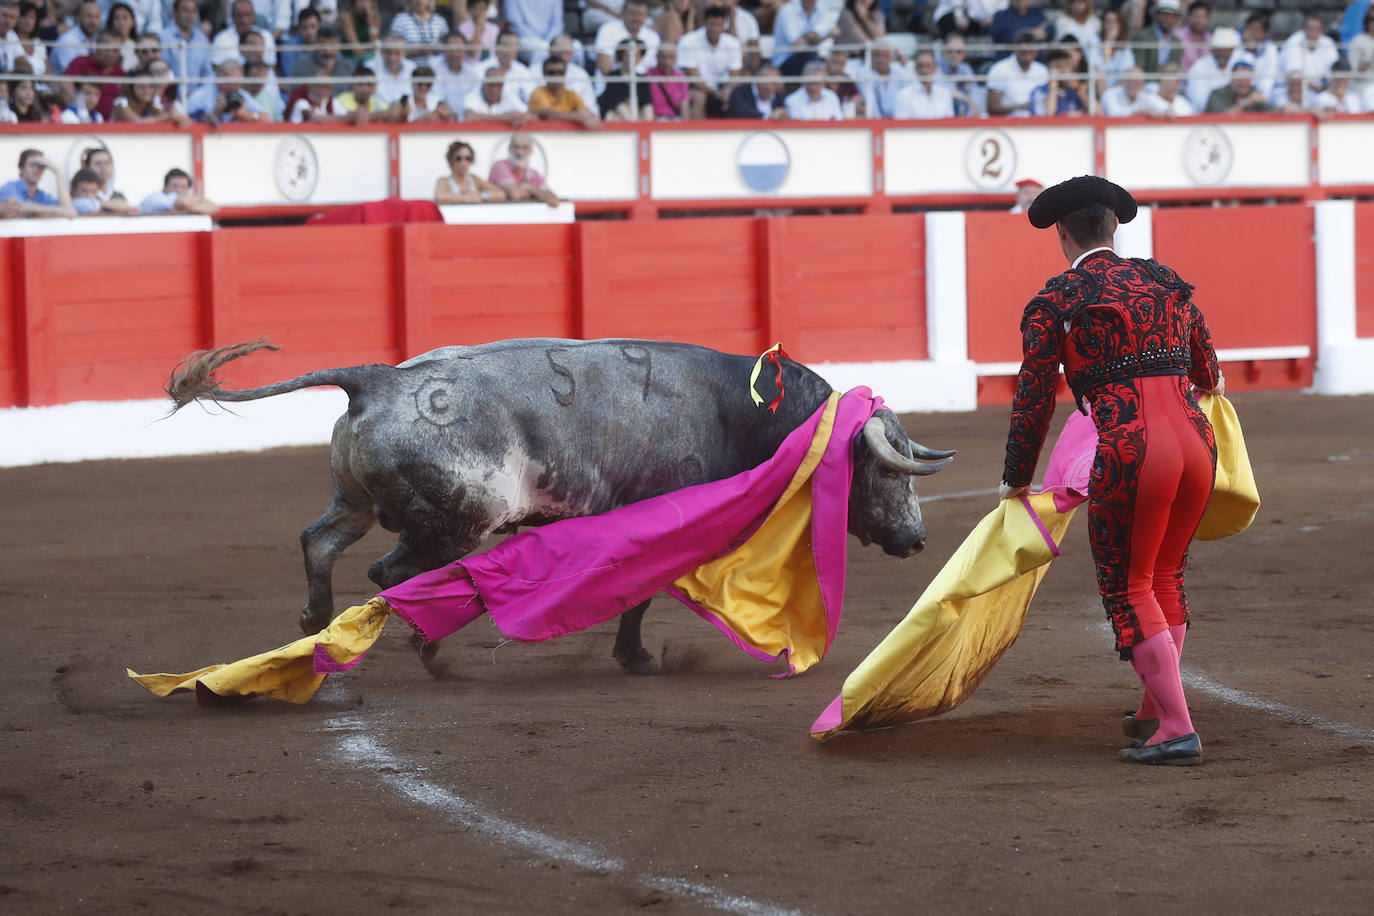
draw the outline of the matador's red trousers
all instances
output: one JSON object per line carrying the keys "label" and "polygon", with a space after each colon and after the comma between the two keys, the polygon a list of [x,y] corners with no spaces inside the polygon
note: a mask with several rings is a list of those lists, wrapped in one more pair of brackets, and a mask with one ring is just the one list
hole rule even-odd
{"label": "matador's red trousers", "polygon": [[1101,597],[1116,634],[1121,658],[1130,659],[1130,647],[1170,627],[1186,623],[1189,616],[1183,578],[1188,548],[1210,498],[1215,472],[1216,452],[1213,431],[1192,396],[1188,379],[1180,375],[1159,375],[1109,383],[1092,395],[1093,413],[1100,437],[1090,482],[1090,538]]}

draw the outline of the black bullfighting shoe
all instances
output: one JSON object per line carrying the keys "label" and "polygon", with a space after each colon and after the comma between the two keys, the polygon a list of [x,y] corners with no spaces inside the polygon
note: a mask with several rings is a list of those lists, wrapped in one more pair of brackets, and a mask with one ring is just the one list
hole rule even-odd
{"label": "black bullfighting shoe", "polygon": [[1134,746],[1121,749],[1118,754],[1119,759],[1125,762],[1153,765],[1188,766],[1200,764],[1202,760],[1201,743],[1196,731],[1182,736],[1152,745]]}
{"label": "black bullfighting shoe", "polygon": [[1125,736],[1133,739],[1148,740],[1158,729],[1160,721],[1156,718],[1137,718],[1134,711],[1125,711],[1122,722],[1122,730]]}

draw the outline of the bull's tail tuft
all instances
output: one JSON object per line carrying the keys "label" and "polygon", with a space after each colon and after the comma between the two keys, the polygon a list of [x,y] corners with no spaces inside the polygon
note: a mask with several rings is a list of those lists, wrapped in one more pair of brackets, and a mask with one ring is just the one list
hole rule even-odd
{"label": "bull's tail tuft", "polygon": [[239,343],[211,350],[195,351],[174,369],[165,387],[165,391],[173,402],[173,412],[197,399],[217,400],[222,396],[229,393],[221,389],[214,373],[225,364],[259,350],[279,350],[280,347],[270,344],[265,337],[256,341]]}

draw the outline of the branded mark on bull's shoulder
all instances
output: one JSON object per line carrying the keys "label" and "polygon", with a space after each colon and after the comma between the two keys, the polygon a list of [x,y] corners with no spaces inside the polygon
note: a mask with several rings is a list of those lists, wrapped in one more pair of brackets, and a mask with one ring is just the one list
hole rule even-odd
{"label": "branded mark on bull's shoulder", "polygon": [[645,373],[642,398],[647,403],[652,379],[652,358],[650,352],[645,347],[634,345],[621,346],[620,352],[627,362],[635,366],[643,366]]}
{"label": "branded mark on bull's shoulder", "polygon": [[458,422],[466,422],[467,418],[462,412],[456,391],[457,379],[448,377],[432,377],[425,380],[416,391],[415,400],[417,410],[421,418],[435,426],[446,427]]}
{"label": "branded mark on bull's shoulder", "polygon": [[550,383],[550,390],[558,404],[563,407],[572,406],[576,391],[576,383],[571,370],[556,359],[557,356],[567,352],[568,347],[551,347],[544,352],[554,374],[566,384],[566,390],[560,390],[560,382],[556,380]]}

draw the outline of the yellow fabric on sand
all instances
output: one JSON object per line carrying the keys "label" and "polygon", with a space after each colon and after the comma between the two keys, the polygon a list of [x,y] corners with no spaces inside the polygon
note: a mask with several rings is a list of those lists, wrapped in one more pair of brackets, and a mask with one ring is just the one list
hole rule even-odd
{"label": "yellow fabric on sand", "polygon": [[1203,540],[1217,540],[1245,531],[1256,516],[1261,503],[1240,424],[1233,406],[1224,396],[1205,395],[1197,401],[1213,427],[1217,448],[1217,466],[1213,493],[1194,537]]}
{"label": "yellow fabric on sand", "polygon": [[821,660],[827,648],[828,626],[811,548],[811,479],[830,441],[840,394],[831,393],[808,450],[788,486],[760,528],[741,547],[677,579],[673,584],[700,606],[716,614],[747,645],[774,658],[790,646],[789,662],[797,674]]}
{"label": "yellow fabric on sand", "polygon": [[375,596],[363,605],[352,607],[336,617],[324,630],[276,649],[228,664],[212,666],[184,674],[158,674],[140,675],[126,668],[127,675],[152,693],[162,697],[179,692],[194,691],[198,683],[218,696],[229,697],[268,696],[296,703],[305,703],[312,697],[327,675],[314,673],[315,646],[322,646],[337,663],[346,664],[355,660],[377,641],[391,612],[384,599]]}
{"label": "yellow fabric on sand", "polygon": [[[845,729],[910,722],[947,712],[966,700],[996,662],[1014,642],[1025,619],[1031,599],[1052,558],[1051,550],[1020,499],[1004,500],[977,525],[922,594],[906,617],[847,678],[842,689],[840,724],[811,734],[819,740]],[[1029,496],[1030,504],[1058,545],[1075,511],[1058,512],[1051,493]]]}

